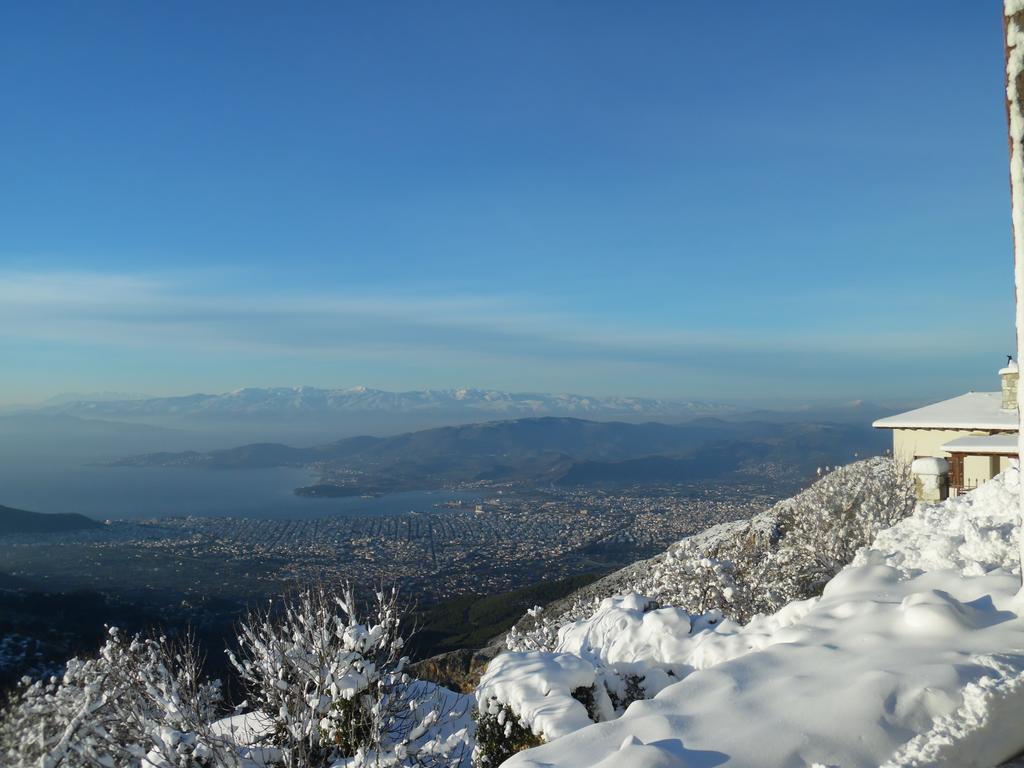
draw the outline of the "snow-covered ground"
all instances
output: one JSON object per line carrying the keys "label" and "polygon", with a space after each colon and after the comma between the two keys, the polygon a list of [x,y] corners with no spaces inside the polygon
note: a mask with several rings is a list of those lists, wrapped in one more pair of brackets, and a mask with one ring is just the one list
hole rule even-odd
{"label": "snow-covered ground", "polygon": [[[477,694],[483,707],[504,703],[548,744],[518,754],[505,763],[507,768],[729,766],[991,766],[1024,751],[1024,600],[1021,594],[1016,542],[1018,473],[1013,470],[968,496],[925,507],[876,537],[875,543],[828,583],[822,597],[791,603],[774,614],[755,618],[744,626],[689,616],[676,609],[657,609],[638,596],[604,601],[594,616],[561,629],[555,653],[511,653],[497,658]],[[597,694],[589,712],[572,690],[601,681],[593,690],[622,694],[625,681],[639,678],[653,697],[632,702],[620,716]]]}
{"label": "snow-covered ground", "polygon": [[984,484],[969,494],[938,504],[920,507],[913,515],[878,534],[871,548],[859,552],[853,564],[882,563],[891,565],[910,575],[925,571],[952,569],[967,575],[982,575],[998,568],[1015,573],[1019,572],[1017,503],[1018,475],[1016,471],[1010,471],[996,481]]}

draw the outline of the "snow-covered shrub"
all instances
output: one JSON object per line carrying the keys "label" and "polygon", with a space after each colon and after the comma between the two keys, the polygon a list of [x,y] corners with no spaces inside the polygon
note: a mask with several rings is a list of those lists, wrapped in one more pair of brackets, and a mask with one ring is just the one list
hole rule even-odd
{"label": "snow-covered shrub", "polygon": [[298,592],[278,605],[253,614],[241,627],[239,638],[240,655],[229,654],[229,659],[247,687],[250,699],[267,723],[267,740],[280,756],[280,763],[289,768],[313,768],[338,764],[354,766],[409,764],[449,765],[458,763],[458,756],[432,743],[429,749],[421,749],[422,735],[433,722],[452,713],[438,710],[440,699],[426,708],[420,690],[403,670],[409,659],[403,655],[402,617],[396,592],[378,592],[367,616],[359,615],[352,590],[345,587],[340,596],[320,586]]}
{"label": "snow-covered shrub", "polygon": [[399,631],[400,621],[394,595],[378,594],[375,615],[364,623],[357,615],[352,590],[345,590],[340,598],[321,586],[303,591],[285,600],[282,606],[255,613],[241,626],[239,638],[240,658],[229,652],[229,659],[247,687],[251,701],[271,720],[274,745],[280,747],[286,766],[327,766],[338,756],[350,756],[374,741],[374,708],[379,705],[383,686],[393,675],[401,675],[403,642]]}
{"label": "snow-covered shrub", "polygon": [[[578,657],[593,666],[596,684],[600,689],[594,699],[596,704],[590,718],[596,721],[614,719],[633,701],[652,697],[686,671],[687,658],[702,642],[706,631],[732,632],[739,625],[723,620],[718,611],[692,616],[676,607],[661,607],[655,602],[636,593],[605,599],[591,617],[567,625],[560,630],[555,653]],[[522,666],[516,671],[507,668],[506,677],[526,671]]]}
{"label": "snow-covered shrub", "polygon": [[666,560],[675,568],[679,587],[679,594],[675,601],[698,614],[714,609],[721,609],[737,600],[740,587],[736,581],[737,567],[733,560],[715,558],[687,553]]}
{"label": "snow-covered shrub", "polygon": [[569,614],[589,615],[595,604],[581,603],[575,605],[568,611],[554,619],[546,613],[542,605],[527,610],[525,621],[521,621],[511,628],[505,638],[505,645],[507,650],[518,652],[538,651],[551,652],[557,644],[559,628],[567,622]]}
{"label": "snow-covered shrub", "polygon": [[758,613],[770,613],[789,602],[818,595],[826,582],[852,560],[858,550],[870,544],[879,531],[890,527],[911,513],[915,502],[911,476],[907,468],[890,458],[876,457],[830,471],[806,490],[748,521],[718,526],[719,530],[685,539],[670,548],[662,560],[632,586],[633,590],[657,599],[660,603],[678,606],[696,615],[716,608],[733,621],[745,622]]}
{"label": "snow-covered shrub", "polygon": [[517,752],[541,745],[543,741],[521,722],[508,705],[499,704],[496,699],[488,699],[487,708],[475,710],[474,717],[476,724],[476,738],[472,758],[475,768],[495,768]]}
{"label": "snow-covered shrub", "polygon": [[779,563],[784,586],[782,598],[787,602],[820,594],[825,584],[853,559],[858,550],[870,544],[880,531],[891,527],[914,511],[915,498],[912,478],[908,467],[892,459],[878,458],[840,468],[830,473],[799,495],[778,505],[782,556]]}
{"label": "snow-covered shrub", "polygon": [[8,705],[0,724],[0,764],[48,768],[90,766],[140,766],[144,768],[174,768],[183,767],[228,768],[239,764],[231,747],[210,729],[220,697],[219,684],[200,681],[200,664],[189,639],[177,645],[166,638],[127,638],[112,628],[96,659],[70,659],[63,677],[24,683]]}
{"label": "snow-covered shrub", "polygon": [[507,650],[518,652],[537,651],[553,651],[558,644],[558,630],[566,624],[592,615],[601,601],[576,599],[566,610],[553,617],[547,613],[545,607],[537,606],[528,610],[526,616],[510,629],[505,638],[505,645]]}

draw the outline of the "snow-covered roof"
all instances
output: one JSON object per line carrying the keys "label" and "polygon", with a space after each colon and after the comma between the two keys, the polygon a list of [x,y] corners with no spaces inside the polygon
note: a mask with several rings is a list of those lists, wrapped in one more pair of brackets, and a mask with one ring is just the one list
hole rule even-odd
{"label": "snow-covered roof", "polygon": [[1015,432],[991,435],[974,435],[957,438],[950,441],[941,446],[942,451],[950,453],[984,454],[988,455],[997,454],[1016,454],[1018,450],[1018,436]]}
{"label": "snow-covered roof", "polygon": [[1017,430],[1018,426],[1018,415],[1016,410],[1005,410],[1001,409],[1002,397],[1001,392],[970,392],[965,394],[920,408],[875,421],[873,427],[881,428]]}

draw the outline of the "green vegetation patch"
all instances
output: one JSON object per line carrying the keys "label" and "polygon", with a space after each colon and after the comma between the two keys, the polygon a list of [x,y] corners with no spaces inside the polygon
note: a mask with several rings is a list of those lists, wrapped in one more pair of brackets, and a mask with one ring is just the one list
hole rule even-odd
{"label": "green vegetation patch", "polygon": [[467,595],[437,604],[418,612],[416,619],[419,630],[410,642],[414,658],[423,658],[458,649],[483,647],[493,638],[507,631],[528,609],[538,605],[546,605],[570,594],[605,575],[606,570],[571,576],[560,580],[543,582],[508,592],[488,596]]}

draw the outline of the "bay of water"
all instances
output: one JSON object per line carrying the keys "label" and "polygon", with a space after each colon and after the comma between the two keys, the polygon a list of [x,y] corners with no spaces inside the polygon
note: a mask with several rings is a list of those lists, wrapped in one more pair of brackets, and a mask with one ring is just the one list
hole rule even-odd
{"label": "bay of water", "polygon": [[313,483],[317,479],[304,470],[284,468],[265,469],[211,470],[176,468],[109,467],[10,460],[0,462],[0,505],[47,513],[74,512],[98,519],[148,518],[184,515],[270,517],[287,519],[310,518],[334,515],[375,515],[432,511],[436,504],[460,500],[469,503],[480,496],[472,492],[426,490],[389,494],[374,498],[307,498],[294,495],[293,488]]}

